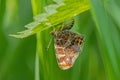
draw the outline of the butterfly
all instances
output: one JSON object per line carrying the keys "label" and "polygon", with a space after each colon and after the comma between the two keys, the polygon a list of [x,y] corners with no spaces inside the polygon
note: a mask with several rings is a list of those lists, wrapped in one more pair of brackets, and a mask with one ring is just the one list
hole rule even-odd
{"label": "butterfly", "polygon": [[84,38],[84,36],[83,36],[78,33],[70,31],[71,27],[72,28],[74,24],[74,19],[71,19],[73,20],[69,23],[60,27],[59,28],[52,32],[50,33],[53,35],[54,39],[54,46],[56,54],[56,58],[59,66],[62,70],[64,70],[68,69],[72,67],[74,63],[82,49]]}

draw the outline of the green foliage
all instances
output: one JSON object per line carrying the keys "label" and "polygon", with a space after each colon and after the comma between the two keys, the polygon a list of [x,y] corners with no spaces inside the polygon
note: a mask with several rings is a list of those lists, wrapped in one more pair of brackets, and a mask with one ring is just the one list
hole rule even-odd
{"label": "green foliage", "polygon": [[[91,0],[92,6],[92,13],[95,15],[93,15],[95,23],[96,23],[97,27],[99,32],[97,33],[101,36],[97,38],[100,39],[102,43],[98,46],[101,46],[102,54],[103,54],[103,58],[105,65],[106,73],[108,77],[109,80],[115,80],[120,79],[119,75],[120,73],[120,68],[118,60],[120,60],[118,57],[117,59],[117,56],[120,52],[119,52],[120,50],[116,47],[119,47],[120,45],[120,44],[119,39],[120,41],[119,29],[116,28],[119,28],[115,25],[110,17],[110,16],[109,14],[108,16],[107,10],[109,11],[109,9],[108,8],[110,4],[110,8],[112,4],[114,4],[116,3],[114,3],[111,1],[110,1],[103,3],[103,2],[99,0],[97,1]],[[113,9],[115,6],[113,5]],[[110,15],[112,16],[114,15],[112,14]],[[116,17],[113,18],[117,19]],[[116,11],[115,13],[117,14]],[[117,45],[118,43],[119,45]],[[100,13],[101,12],[103,13]]]}
{"label": "green foliage", "polygon": [[71,0],[64,0],[66,1],[58,0],[60,1],[56,0],[56,2],[55,0],[56,4],[51,4],[45,7],[44,10],[45,8],[45,13],[39,14],[34,17],[34,22],[32,22],[28,24],[25,26],[27,29],[27,30],[20,32],[18,32],[18,35],[10,35],[15,37],[18,38],[22,38],[27,37],[38,32],[42,31],[58,24],[62,22],[66,19],[72,17],[81,13],[89,9],[89,3],[88,5],[87,1],[74,0],[75,1]]}

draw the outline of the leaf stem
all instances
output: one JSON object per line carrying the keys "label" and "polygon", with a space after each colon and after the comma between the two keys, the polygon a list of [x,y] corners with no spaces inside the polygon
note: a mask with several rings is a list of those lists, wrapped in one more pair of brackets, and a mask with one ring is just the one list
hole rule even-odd
{"label": "leaf stem", "polygon": [[38,52],[36,52],[35,61],[35,80],[40,80],[39,71],[39,56]]}

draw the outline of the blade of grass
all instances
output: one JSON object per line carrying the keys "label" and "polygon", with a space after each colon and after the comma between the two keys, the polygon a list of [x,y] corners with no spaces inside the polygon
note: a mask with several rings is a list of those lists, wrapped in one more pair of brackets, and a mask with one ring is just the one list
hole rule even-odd
{"label": "blade of grass", "polygon": [[[42,45],[41,46],[42,38],[40,37],[41,35],[40,35],[40,32],[37,33],[36,37],[37,37],[37,48],[36,48],[36,57],[35,58],[36,60],[35,60],[35,80],[41,80],[41,77],[40,77],[41,74],[40,74],[40,70],[42,72],[42,70],[38,68],[40,68],[40,64],[43,65],[45,64],[41,62],[45,62],[43,61],[43,54],[42,54],[43,53],[43,50],[42,50]],[[31,3],[32,3],[32,9],[33,9],[33,13],[35,17],[35,15],[37,15],[38,13],[42,13],[43,12],[43,8],[45,4],[45,1],[42,0],[31,0]],[[39,58],[39,57],[41,57]],[[40,63],[40,64],[39,64]],[[44,70],[43,71],[44,71]]]}
{"label": "blade of grass", "polygon": [[97,0],[90,0],[91,4],[92,12],[94,20],[97,26],[98,32],[100,36],[101,39],[99,40],[102,40],[102,44],[101,44],[103,56],[105,58],[103,58],[104,60],[105,68],[108,80],[118,80],[119,78],[119,72],[120,74],[119,69],[118,63],[119,64],[117,61],[116,53],[114,52],[116,52],[114,48],[114,44],[112,40],[113,38],[112,34],[111,36],[112,28],[109,27],[113,27],[110,23],[110,22],[107,15],[104,5],[104,4],[105,3],[100,0],[95,1]]}

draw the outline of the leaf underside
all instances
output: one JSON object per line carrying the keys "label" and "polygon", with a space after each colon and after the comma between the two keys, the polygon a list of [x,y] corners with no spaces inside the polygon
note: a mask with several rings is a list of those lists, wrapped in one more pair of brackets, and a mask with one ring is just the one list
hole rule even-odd
{"label": "leaf underside", "polygon": [[49,5],[44,8],[45,10],[45,12],[41,14],[37,15],[33,18],[34,20],[34,21],[24,26],[27,28],[27,29],[23,31],[19,32],[17,32],[17,34],[13,35],[15,34],[11,34],[10,36],[18,38],[24,38],[37,33],[41,31],[45,30],[58,24],[62,22],[67,19],[77,15],[85,11],[89,10],[90,6],[91,5],[89,5],[87,0],[63,0],[65,1],[61,0],[54,0],[55,2],[55,4],[53,4]]}

